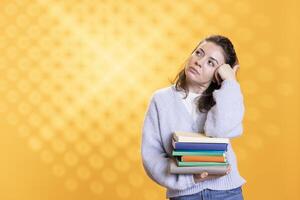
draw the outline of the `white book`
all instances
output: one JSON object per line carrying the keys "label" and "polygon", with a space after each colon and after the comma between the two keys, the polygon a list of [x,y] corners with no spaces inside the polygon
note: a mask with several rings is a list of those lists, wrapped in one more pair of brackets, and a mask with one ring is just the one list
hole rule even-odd
{"label": "white book", "polygon": [[229,143],[229,138],[216,138],[207,136],[203,133],[184,132],[183,132],[177,131],[173,133],[173,137],[176,142],[183,142],[200,143]]}

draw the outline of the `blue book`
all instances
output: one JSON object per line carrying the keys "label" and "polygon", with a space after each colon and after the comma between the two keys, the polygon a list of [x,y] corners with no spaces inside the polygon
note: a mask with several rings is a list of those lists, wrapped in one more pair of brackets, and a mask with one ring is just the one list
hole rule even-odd
{"label": "blue book", "polygon": [[203,156],[225,156],[225,151],[220,151],[206,150],[202,151],[204,150],[173,150],[172,153],[173,156],[182,156],[186,155]]}
{"label": "blue book", "polygon": [[227,151],[227,148],[228,144],[226,143],[200,143],[182,142],[176,142],[173,140],[172,139],[172,144],[175,150],[206,150],[223,151]]}

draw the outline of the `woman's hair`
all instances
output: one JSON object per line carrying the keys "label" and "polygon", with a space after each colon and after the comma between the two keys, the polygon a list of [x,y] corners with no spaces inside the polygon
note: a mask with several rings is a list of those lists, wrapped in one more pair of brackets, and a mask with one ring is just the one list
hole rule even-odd
{"label": "woman's hair", "polygon": [[[226,37],[219,35],[211,35],[206,38],[200,42],[192,52],[191,55],[192,55],[194,51],[198,48],[199,45],[205,41],[214,43],[222,48],[224,52],[225,62],[225,63],[230,65],[233,68],[237,63],[238,65],[238,59],[233,45],[231,41]],[[212,81],[208,88],[204,91],[200,97],[197,102],[197,106],[200,112],[204,112],[204,113],[209,111],[211,107],[215,105],[215,102],[212,94],[215,89],[219,89],[220,87],[221,86],[217,84],[217,82]],[[185,66],[189,59],[189,58],[184,62],[183,67],[183,69],[177,74],[175,78],[171,83],[174,84],[176,81],[175,87],[177,91],[182,91],[183,89],[186,95],[184,98],[185,98],[187,97],[189,92],[187,87],[185,70]]]}

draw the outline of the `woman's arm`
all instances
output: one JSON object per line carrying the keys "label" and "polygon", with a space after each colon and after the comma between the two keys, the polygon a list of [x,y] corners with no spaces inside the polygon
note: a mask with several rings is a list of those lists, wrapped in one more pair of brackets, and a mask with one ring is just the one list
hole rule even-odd
{"label": "woman's arm", "polygon": [[155,100],[155,96],[153,96],[148,107],[144,121],[142,132],[142,144],[141,149],[143,165],[145,170],[149,177],[157,183],[167,188],[175,190],[183,190],[192,186],[196,184],[193,179],[193,175],[180,175],[170,174],[169,169],[169,165],[170,159],[164,150],[161,140],[160,126],[159,122],[157,105]]}
{"label": "woman's arm", "polygon": [[220,89],[213,91],[213,97],[216,103],[207,113],[207,118],[204,127],[204,131],[207,136],[233,138],[241,135],[243,131],[242,120],[243,120],[245,108],[244,109],[243,96],[240,87],[239,83],[233,79],[228,80],[223,80],[222,84]]}

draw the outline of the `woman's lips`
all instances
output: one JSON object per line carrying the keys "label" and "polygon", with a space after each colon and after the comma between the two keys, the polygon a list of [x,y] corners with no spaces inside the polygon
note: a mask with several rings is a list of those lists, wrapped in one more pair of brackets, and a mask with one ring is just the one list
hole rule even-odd
{"label": "woman's lips", "polygon": [[189,71],[192,71],[190,72],[195,73],[199,75],[199,73],[195,68],[191,67],[189,67]]}

